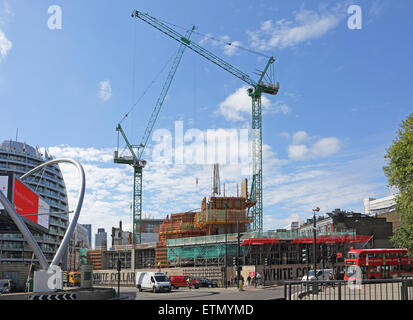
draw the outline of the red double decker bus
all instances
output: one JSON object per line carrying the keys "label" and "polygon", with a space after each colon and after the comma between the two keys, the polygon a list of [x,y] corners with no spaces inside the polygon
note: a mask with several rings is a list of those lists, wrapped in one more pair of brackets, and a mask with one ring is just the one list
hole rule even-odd
{"label": "red double decker bus", "polygon": [[[344,280],[351,280],[357,278],[356,273],[357,269],[361,272],[362,279],[382,279],[399,278],[405,276],[413,276],[413,257],[408,257],[408,249],[354,249],[349,251],[345,260],[345,271]],[[360,269],[356,268],[354,267],[359,267]]]}

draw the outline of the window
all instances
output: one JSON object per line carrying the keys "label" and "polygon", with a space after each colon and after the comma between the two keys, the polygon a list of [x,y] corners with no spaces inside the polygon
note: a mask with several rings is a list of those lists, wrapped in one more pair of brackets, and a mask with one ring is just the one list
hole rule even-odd
{"label": "window", "polygon": [[405,265],[404,268],[404,270],[409,272],[412,271],[412,266],[410,265]]}
{"label": "window", "polygon": [[163,276],[155,276],[155,278],[157,281],[158,282],[168,282],[169,280],[166,276],[162,275]]}

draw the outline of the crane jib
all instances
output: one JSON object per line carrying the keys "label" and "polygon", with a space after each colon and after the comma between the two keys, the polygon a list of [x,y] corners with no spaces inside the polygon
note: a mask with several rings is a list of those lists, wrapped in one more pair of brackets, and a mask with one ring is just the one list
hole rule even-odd
{"label": "crane jib", "polygon": [[188,45],[192,44],[190,43],[192,42],[188,39],[184,37],[181,37],[181,41]]}
{"label": "crane jib", "polygon": [[[219,67],[230,73],[253,87],[248,89],[248,94],[252,99],[252,107],[253,111],[252,118],[252,126],[256,133],[253,138],[252,144],[253,154],[253,167],[254,169],[252,191],[251,197],[256,203],[253,211],[254,219],[254,230],[263,231],[263,209],[262,162],[262,122],[261,99],[261,94],[264,93],[274,95],[278,93],[280,87],[279,82],[273,83],[273,79],[267,72],[271,66],[275,61],[274,57],[270,57],[264,70],[260,74],[259,80],[255,81],[247,74],[238,69],[206,49],[200,46],[195,42],[189,41],[188,36],[184,36],[155,18],[147,14],[136,11],[134,17],[139,18],[168,36],[179,42]],[[264,78],[266,82],[270,79],[269,83],[264,83]]]}

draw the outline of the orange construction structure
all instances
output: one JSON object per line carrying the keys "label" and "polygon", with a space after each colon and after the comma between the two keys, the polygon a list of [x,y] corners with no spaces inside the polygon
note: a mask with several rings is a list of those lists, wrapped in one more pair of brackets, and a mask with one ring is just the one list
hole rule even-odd
{"label": "orange construction structure", "polygon": [[101,250],[88,250],[87,253],[87,264],[91,265],[93,266],[93,270],[102,270],[102,261],[103,251]]}
{"label": "orange construction structure", "polygon": [[237,232],[237,224],[239,221],[240,232],[244,232],[247,231],[247,225],[251,223],[252,221],[251,217],[248,217],[246,209],[252,207],[255,203],[247,200],[246,198],[240,197],[211,197],[207,203],[205,196],[202,201],[202,211],[196,214],[195,225],[205,230],[206,235],[213,235]]}
{"label": "orange construction structure", "polygon": [[166,217],[166,218],[162,223],[159,229],[159,241],[156,245],[155,253],[156,265],[158,267],[167,267],[167,240],[172,239],[176,239],[188,237],[194,237],[201,236],[205,235],[205,230],[199,227],[195,226],[195,220],[196,212],[186,212],[184,213],[176,213]]}
{"label": "orange construction structure", "polygon": [[166,217],[162,223],[159,230],[159,241],[156,246],[155,257],[157,267],[168,267],[167,250],[167,240],[191,237],[195,237],[231,233],[236,233],[238,221],[239,223],[239,232],[246,232],[248,224],[252,223],[252,217],[247,216],[247,209],[253,206],[255,203],[250,201],[243,197],[212,197],[207,201],[205,196],[202,201],[202,207],[201,212],[194,212],[176,213]]}

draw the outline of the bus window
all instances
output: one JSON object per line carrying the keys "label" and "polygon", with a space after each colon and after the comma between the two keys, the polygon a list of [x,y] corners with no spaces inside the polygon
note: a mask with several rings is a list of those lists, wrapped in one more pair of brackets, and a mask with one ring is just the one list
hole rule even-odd
{"label": "bus window", "polygon": [[368,258],[374,258],[374,254],[370,254],[372,253],[368,254]]}

